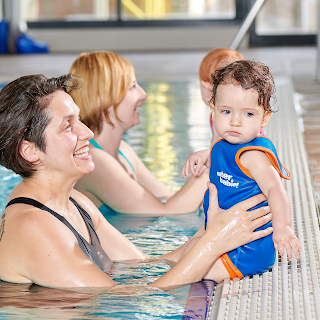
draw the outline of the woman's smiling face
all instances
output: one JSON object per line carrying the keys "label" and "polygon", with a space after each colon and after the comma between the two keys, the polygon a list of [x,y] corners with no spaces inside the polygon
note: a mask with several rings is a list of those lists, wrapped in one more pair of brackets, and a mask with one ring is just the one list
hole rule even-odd
{"label": "woman's smiling face", "polygon": [[138,85],[136,78],[134,74],[131,81],[130,86],[125,96],[120,103],[117,108],[117,115],[121,121],[117,122],[126,130],[127,130],[140,123],[140,117],[139,108],[142,107],[142,101],[147,100],[147,95],[143,88]]}
{"label": "woman's smiling face", "polygon": [[93,134],[90,129],[83,124],[79,119],[79,108],[68,94],[59,90],[46,98],[50,100],[47,110],[51,118],[50,122],[45,130],[45,141],[46,151],[41,153],[40,158],[41,164],[46,170],[58,172],[66,172],[80,178],[80,177],[93,171],[94,167],[91,156],[89,153],[89,139],[93,138]]}

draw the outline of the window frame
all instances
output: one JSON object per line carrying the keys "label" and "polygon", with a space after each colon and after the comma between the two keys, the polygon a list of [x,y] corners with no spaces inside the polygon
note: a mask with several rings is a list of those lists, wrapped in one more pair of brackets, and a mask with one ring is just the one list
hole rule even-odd
{"label": "window frame", "polygon": [[[317,34],[294,34],[261,35],[257,34],[256,29],[256,20],[255,18],[252,24],[249,29],[249,45],[253,47],[256,46],[263,47],[263,46],[267,47],[274,46],[312,46],[317,44]],[[256,0],[249,0],[251,7]]]}
{"label": "window frame", "polygon": [[236,12],[235,18],[231,19],[171,19],[129,20],[121,20],[122,5],[121,0],[117,0],[117,8],[118,20],[77,20],[73,21],[57,20],[49,20],[27,21],[28,28],[33,29],[44,29],[61,28],[65,29],[72,28],[110,28],[133,27],[171,27],[192,26],[190,27],[199,26],[201,27],[206,26],[229,25],[239,25],[246,15],[248,7],[245,0],[235,0]]}
{"label": "window frame", "polygon": [[[121,0],[117,0],[117,6],[118,20],[77,20],[73,21],[57,20],[51,20],[27,21],[28,28],[33,29],[70,29],[93,28],[140,28],[157,27],[162,28],[175,27],[179,27],[230,26],[241,25],[241,23],[244,19],[255,1],[256,0],[235,0],[236,10],[236,16],[232,19],[179,19],[171,20],[167,19],[159,20],[122,20],[121,17],[122,7]],[[294,34],[272,35],[258,35],[256,32],[256,18],[249,29],[249,46],[303,46],[315,45],[317,42],[317,34]]]}

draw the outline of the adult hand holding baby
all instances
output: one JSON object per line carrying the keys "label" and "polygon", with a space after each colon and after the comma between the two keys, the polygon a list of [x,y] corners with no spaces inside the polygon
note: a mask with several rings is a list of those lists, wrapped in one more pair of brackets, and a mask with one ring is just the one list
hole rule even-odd
{"label": "adult hand holding baby", "polygon": [[[243,245],[266,236],[272,233],[273,229],[270,227],[263,230],[253,231],[272,220],[272,215],[268,206],[259,208],[251,211],[246,211],[267,199],[262,193],[235,205],[228,210],[224,210],[219,207],[217,190],[214,184],[208,182],[208,186],[210,193],[210,205],[208,211],[208,219],[206,233],[211,235],[215,235],[213,241],[220,246],[222,252],[227,252],[232,250],[239,244],[239,240],[242,241],[241,245]],[[223,242],[217,239],[224,238]]]}

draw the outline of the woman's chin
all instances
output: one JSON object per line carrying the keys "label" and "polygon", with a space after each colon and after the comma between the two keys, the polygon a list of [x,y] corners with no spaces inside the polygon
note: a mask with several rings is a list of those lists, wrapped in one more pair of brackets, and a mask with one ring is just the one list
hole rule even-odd
{"label": "woman's chin", "polygon": [[135,125],[139,125],[141,121],[140,120],[140,115],[138,112],[138,116],[135,120]]}
{"label": "woman's chin", "polygon": [[84,161],[83,161],[77,164],[77,167],[81,169],[82,175],[82,176],[86,175],[90,173],[94,170],[95,166],[92,160],[92,159]]}
{"label": "woman's chin", "polygon": [[129,123],[126,127],[125,131],[126,131],[134,127],[135,126],[140,124],[140,119],[138,118],[139,119],[135,119],[129,126]]}
{"label": "woman's chin", "polygon": [[86,166],[86,171],[85,169],[86,173],[87,174],[88,174],[94,171],[95,167],[95,165],[92,160],[91,163]]}

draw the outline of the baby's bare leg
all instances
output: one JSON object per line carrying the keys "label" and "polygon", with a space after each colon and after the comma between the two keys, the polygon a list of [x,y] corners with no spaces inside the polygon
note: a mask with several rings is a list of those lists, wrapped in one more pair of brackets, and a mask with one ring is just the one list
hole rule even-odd
{"label": "baby's bare leg", "polygon": [[[230,276],[227,270],[223,264],[220,258],[211,266],[211,267],[207,274],[204,277],[204,279],[213,280],[217,283],[221,282],[225,279],[230,278]],[[186,246],[182,254],[180,259],[199,241],[200,237],[196,237],[192,239],[191,239]]]}
{"label": "baby's bare leg", "polygon": [[204,277],[204,279],[214,280],[216,283],[220,283],[221,282],[225,279],[230,278],[230,276],[221,259],[219,258],[211,267],[207,274]]}

